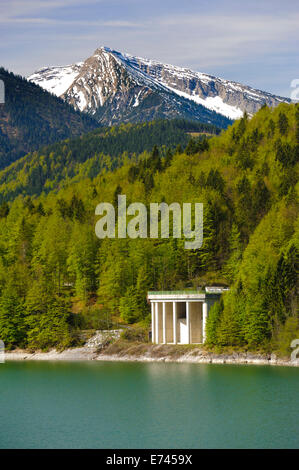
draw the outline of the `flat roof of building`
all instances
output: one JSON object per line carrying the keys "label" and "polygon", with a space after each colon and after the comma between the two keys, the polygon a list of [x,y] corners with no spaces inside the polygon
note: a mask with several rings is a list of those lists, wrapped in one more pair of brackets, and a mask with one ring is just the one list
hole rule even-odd
{"label": "flat roof of building", "polygon": [[149,291],[148,294],[152,295],[171,294],[203,294],[206,292],[203,290],[190,290],[186,289],[184,290],[173,290],[153,291]]}
{"label": "flat roof of building", "polygon": [[221,294],[221,292],[208,292],[201,290],[174,290],[172,291],[149,291],[147,297],[150,300],[179,300],[183,301],[188,300],[199,300],[204,301],[205,299],[219,297]]}

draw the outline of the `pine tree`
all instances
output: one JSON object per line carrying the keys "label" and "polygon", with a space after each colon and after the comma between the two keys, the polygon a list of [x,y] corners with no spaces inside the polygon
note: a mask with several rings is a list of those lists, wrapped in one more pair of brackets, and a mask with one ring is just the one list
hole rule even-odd
{"label": "pine tree", "polygon": [[238,272],[241,260],[242,260],[242,246],[240,233],[236,224],[233,224],[230,235],[229,244],[230,257],[225,265],[223,270],[225,275],[231,282],[234,281]]}
{"label": "pine tree", "polygon": [[88,300],[89,296],[96,290],[97,285],[95,271],[95,262],[97,246],[97,240],[92,232],[87,227],[76,224],[73,229],[68,252],[69,254],[67,261],[68,271],[71,277],[74,281],[76,295],[83,300]]}
{"label": "pine tree", "polygon": [[7,349],[18,346],[20,347],[26,345],[26,330],[24,324],[24,310],[23,303],[16,290],[14,285],[8,284],[0,299],[0,339],[4,342]]}
{"label": "pine tree", "polygon": [[278,118],[278,128],[281,135],[283,135],[287,134],[289,126],[289,124],[287,116],[282,112],[280,112]]}
{"label": "pine tree", "polygon": [[209,345],[214,346],[218,344],[217,330],[223,310],[223,302],[221,301],[219,302],[215,302],[213,306],[210,309],[209,314],[206,325],[206,343]]}

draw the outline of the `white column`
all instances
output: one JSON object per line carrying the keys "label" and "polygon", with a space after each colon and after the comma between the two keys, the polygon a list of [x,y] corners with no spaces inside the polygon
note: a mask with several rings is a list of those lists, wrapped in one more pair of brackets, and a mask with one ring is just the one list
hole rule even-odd
{"label": "white column", "polygon": [[173,340],[174,344],[177,344],[177,302],[173,302]]}
{"label": "white column", "polygon": [[190,344],[190,303],[188,302],[186,302],[186,317],[187,333],[187,344]]}
{"label": "white column", "polygon": [[152,336],[152,343],[155,343],[155,303],[153,302],[151,302],[151,314]]}
{"label": "white column", "polygon": [[162,311],[163,317],[162,315],[163,332],[163,343],[166,343],[166,313],[165,302],[163,302],[162,307],[163,307]]}
{"label": "white column", "polygon": [[160,343],[159,342],[159,323],[158,306],[158,302],[155,302],[155,328],[156,344]]}
{"label": "white column", "polygon": [[202,333],[203,343],[205,343],[206,337],[206,324],[208,313],[208,306],[207,302],[204,302],[202,306]]}

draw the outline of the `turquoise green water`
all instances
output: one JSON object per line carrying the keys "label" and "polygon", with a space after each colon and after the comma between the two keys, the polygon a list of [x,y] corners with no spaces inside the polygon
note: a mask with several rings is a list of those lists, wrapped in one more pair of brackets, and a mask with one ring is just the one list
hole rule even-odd
{"label": "turquoise green water", "polygon": [[299,368],[250,366],[170,364],[114,363],[8,362],[0,365],[0,448],[299,448]]}

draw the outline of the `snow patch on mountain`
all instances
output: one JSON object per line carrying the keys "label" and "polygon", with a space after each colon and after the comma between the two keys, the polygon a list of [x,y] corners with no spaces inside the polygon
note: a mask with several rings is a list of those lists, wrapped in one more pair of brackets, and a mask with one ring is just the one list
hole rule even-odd
{"label": "snow patch on mountain", "polygon": [[51,67],[47,67],[40,69],[36,72],[28,77],[28,80],[40,86],[49,92],[57,96],[61,96],[69,87],[74,82],[75,78],[79,75],[83,62],[80,62],[73,65]]}
{"label": "snow patch on mountain", "polygon": [[201,105],[206,107],[211,110],[221,114],[233,120],[241,118],[244,114],[241,109],[227,104],[222,100],[220,96],[210,97],[203,99],[196,95],[191,95],[185,92],[183,92],[169,86],[168,87],[169,89],[180,96],[185,97],[183,98],[189,99]]}

